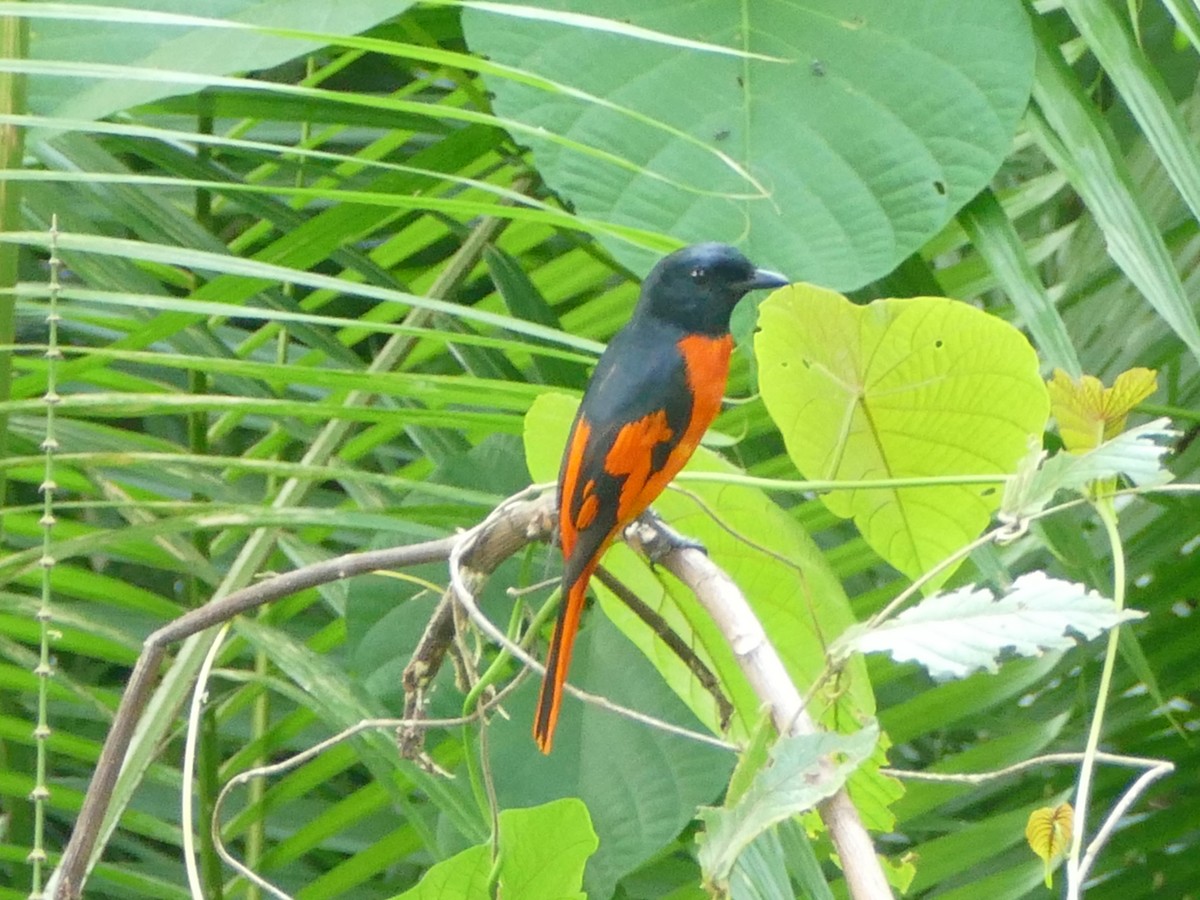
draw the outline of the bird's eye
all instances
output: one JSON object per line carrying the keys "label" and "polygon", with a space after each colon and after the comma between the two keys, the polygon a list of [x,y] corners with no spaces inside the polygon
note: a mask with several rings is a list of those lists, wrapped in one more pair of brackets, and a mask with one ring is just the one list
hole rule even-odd
{"label": "bird's eye", "polygon": [[701,284],[707,281],[708,277],[708,273],[706,269],[702,267],[697,267],[692,269],[690,275],[694,281]]}

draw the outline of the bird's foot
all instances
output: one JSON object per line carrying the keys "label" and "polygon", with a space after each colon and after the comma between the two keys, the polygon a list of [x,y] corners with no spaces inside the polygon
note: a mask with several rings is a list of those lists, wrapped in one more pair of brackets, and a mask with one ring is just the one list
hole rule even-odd
{"label": "bird's foot", "polygon": [[647,510],[625,530],[625,539],[637,548],[653,563],[657,563],[669,554],[677,550],[696,550],[707,555],[707,549],[702,543],[681,534],[670,527],[653,511]]}

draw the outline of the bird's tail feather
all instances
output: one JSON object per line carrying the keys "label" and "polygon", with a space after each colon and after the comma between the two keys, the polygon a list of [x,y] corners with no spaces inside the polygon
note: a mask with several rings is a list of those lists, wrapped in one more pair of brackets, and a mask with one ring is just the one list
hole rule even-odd
{"label": "bird's tail feather", "polygon": [[596,566],[594,561],[584,569],[576,580],[566,588],[550,645],[534,723],[533,733],[539,749],[546,754],[550,754],[565,682],[585,600],[587,587]]}

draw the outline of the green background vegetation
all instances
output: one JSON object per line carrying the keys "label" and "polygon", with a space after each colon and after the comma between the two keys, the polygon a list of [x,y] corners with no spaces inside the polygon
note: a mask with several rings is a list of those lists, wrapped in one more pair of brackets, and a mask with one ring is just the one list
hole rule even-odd
{"label": "green background vegetation", "polygon": [[[806,2],[544,4],[608,17],[618,28],[503,15],[489,4],[421,5],[371,0],[209,0],[198,23],[194,3],[166,0],[115,7],[0,3],[1,206],[0,399],[5,487],[0,584],[0,900],[29,896],[31,846],[63,846],[121,691],[146,635],[183,612],[263,576],[343,553],[434,538],[477,523],[506,495],[528,484],[525,414],[544,392],[580,390],[597,350],[627,319],[640,278],[657,255],[696,239],[740,240],[756,262],[867,300],[928,294],[961,299],[1025,330],[1043,365],[1106,380],[1135,365],[1157,368],[1159,389],[1140,412],[1170,415],[1185,434],[1170,465],[1179,480],[1198,480],[1200,273],[1200,15],[1187,0],[863,3]],[[217,789],[242,769],[302,750],[362,718],[401,713],[401,672],[437,598],[420,583],[373,576],[302,593],[234,623],[209,679],[195,790],[203,896],[258,896],[216,858],[206,826]],[[297,898],[394,897],[442,861],[487,840],[492,824],[466,773],[477,730],[431,731],[427,749],[456,779],[439,779],[400,759],[386,730],[341,744],[294,770],[236,794],[222,832],[236,854]],[[1131,606],[1151,615],[1123,633],[1103,749],[1172,760],[1178,774],[1155,785],[1104,851],[1089,898],[1182,897],[1200,883],[1200,760],[1195,739],[1199,514],[1194,499],[1140,497],[1121,510]],[[527,678],[488,729],[487,751],[504,811],[579,796],[601,841],[582,882],[590,898],[700,898],[696,807],[721,801],[734,756],[567,701],[554,756],[541,758],[528,735],[536,684]],[[1100,641],[943,684],[881,657],[865,662],[893,766],[944,772],[981,771],[1084,745],[1104,650]],[[1077,774],[1070,765],[1042,767],[980,786],[912,783],[891,809],[897,820],[879,851],[916,862],[913,897],[1045,897],[1041,864],[1023,843],[1028,812],[1068,797]],[[88,888],[93,897],[189,897],[180,859],[183,705],[208,644],[192,639],[177,648],[114,796],[122,816]],[[840,581],[860,622],[908,584],[855,529],[810,496],[779,492],[770,508],[797,552]],[[579,642],[572,680],[618,701],[691,727],[709,719],[669,661],[650,662],[603,615],[590,614]],[[953,579],[997,586],[1036,568],[1111,592],[1111,562],[1104,531],[1086,506],[1040,521],[1024,541],[975,553]],[[757,388],[746,307],[728,394],[748,399],[721,414],[707,464],[776,479],[799,477]],[[480,599],[500,624],[516,602],[504,591],[556,573],[554,554],[541,548],[503,566]],[[500,823],[534,842],[581,842],[580,805],[563,802],[558,830],[515,815]],[[54,430],[49,643],[41,640],[47,424]],[[39,663],[43,647],[55,670],[46,694],[45,822],[28,799],[38,782]],[[773,877],[806,884],[817,865],[797,827],[772,837],[791,869]],[[1100,768],[1092,822],[1129,786],[1129,769]],[[458,716],[463,698],[445,671],[433,692],[430,716]],[[52,280],[61,360],[46,359]],[[561,442],[548,422],[541,451],[552,467]],[[442,586],[444,565],[412,573]],[[634,34],[636,26],[705,45]]]}

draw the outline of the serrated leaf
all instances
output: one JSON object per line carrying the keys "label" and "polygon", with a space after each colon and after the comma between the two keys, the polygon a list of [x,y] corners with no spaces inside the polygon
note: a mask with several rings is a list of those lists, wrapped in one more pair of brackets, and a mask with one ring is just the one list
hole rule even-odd
{"label": "serrated leaf", "polygon": [[[1048,415],[1048,400],[1034,351],[1015,328],[966,304],[943,298],[889,299],[858,307],[834,292],[805,284],[776,291],[762,304],[756,343],[763,400],[782,431],[790,458],[806,478],[856,481],[924,476],[1006,474],[1014,472],[1032,437],[1040,438]],[[869,545],[910,578],[920,575],[979,535],[999,502],[999,491],[992,484],[833,491],[821,498],[834,514],[853,519]]]}
{"label": "serrated leaf", "polygon": [[[719,887],[727,884],[730,873],[744,849],[769,828],[811,808],[834,793],[857,766],[870,756],[879,736],[877,723],[872,723],[850,735],[826,733],[788,737],[779,741],[772,750],[769,761],[733,807],[704,809],[699,815],[706,828],[700,839],[699,857],[706,882]],[[831,756],[832,760],[827,764],[821,761]]]}
{"label": "serrated leaf", "polygon": [[1076,642],[1066,633],[1073,630],[1088,640],[1121,623],[1144,617],[1144,613],[1117,609],[1112,601],[1078,584],[1050,578],[1040,571],[1019,577],[1008,592],[997,600],[990,590],[969,586],[931,597],[871,630],[859,625],[834,642],[830,649],[834,658],[843,658],[851,652],[888,652],[897,662],[916,661],[937,678],[962,678],[976,670],[997,671],[999,654],[1007,649],[1024,656],[1039,656],[1043,651],[1068,649]]}
{"label": "serrated leaf", "polygon": [[1047,459],[1044,451],[1036,450],[1030,453],[1022,463],[1016,476],[1006,485],[1000,515],[1001,521],[1018,522],[1044,509],[1059,490],[1080,491],[1097,481],[1124,477],[1139,486],[1168,482],[1173,476],[1163,465],[1163,456],[1172,448],[1158,442],[1176,437],[1180,433],[1168,427],[1171,420],[1160,418],[1120,434],[1092,450],[1078,454],[1060,451]]}
{"label": "serrated leaf", "polygon": [[[526,22],[519,29],[475,3],[463,11],[463,28],[472,51],[559,83],[557,91],[485,75],[499,115],[608,152],[628,165],[571,150],[551,139],[519,137],[532,146],[538,172],[583,215],[607,221],[636,221],[683,241],[744,241],[747,253],[762,264],[848,289],[884,275],[915,250],[987,183],[1007,151],[1033,79],[1031,32],[1018,4],[1009,0],[964,5],[956,0],[929,0],[917,5],[861,0],[851,9],[839,0],[756,0],[738,5],[716,0],[644,3],[639,0],[556,0],[545,8],[589,13],[623,24],[780,58],[768,60],[700,52],[552,21]],[[649,270],[654,250],[607,241],[610,250],[635,271]],[[862,122],[871,122],[871,140],[863,140]]]}
{"label": "serrated leaf", "polygon": [[1056,369],[1048,385],[1052,413],[1058,423],[1059,431],[1065,447],[1071,452],[1083,452],[1094,449],[1102,443],[1113,439],[1123,431],[1127,417],[1137,404],[1154,393],[1157,388],[1156,371],[1144,368],[1134,368],[1121,373],[1107,389],[1098,378],[1087,374],[1077,381],[1060,369]]}
{"label": "serrated leaf", "polygon": [[1068,802],[1054,807],[1043,807],[1032,812],[1029,817],[1025,832],[1026,838],[1033,852],[1041,858],[1045,865],[1045,884],[1048,889],[1052,887],[1052,868],[1055,862],[1067,852],[1071,841],[1073,824],[1073,808]]}

